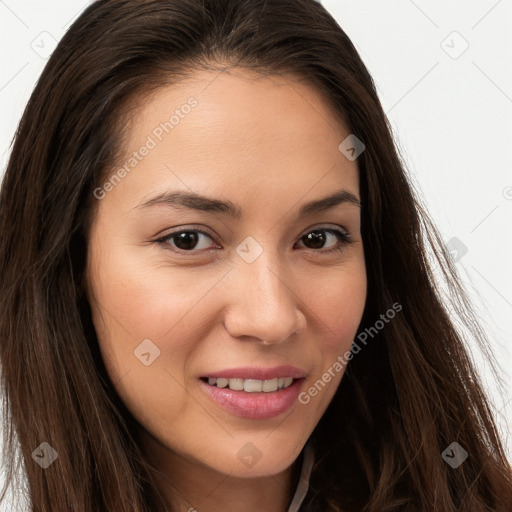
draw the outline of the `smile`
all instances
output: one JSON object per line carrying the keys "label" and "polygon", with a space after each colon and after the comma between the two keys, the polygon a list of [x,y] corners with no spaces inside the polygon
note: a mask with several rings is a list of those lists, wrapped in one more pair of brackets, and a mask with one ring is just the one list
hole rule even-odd
{"label": "smile", "polygon": [[257,393],[261,392],[268,393],[287,388],[291,386],[294,380],[292,377],[282,377],[265,380],[234,378],[221,378],[211,377],[203,380],[211,386],[219,388],[228,388],[234,391],[244,391],[248,393]]}

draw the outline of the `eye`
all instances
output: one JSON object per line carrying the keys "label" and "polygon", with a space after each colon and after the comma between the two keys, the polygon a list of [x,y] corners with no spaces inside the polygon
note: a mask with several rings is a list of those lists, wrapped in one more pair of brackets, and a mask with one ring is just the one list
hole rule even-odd
{"label": "eye", "polygon": [[[350,235],[348,231],[336,228],[328,228],[320,227],[308,232],[298,240],[311,246],[307,248],[315,252],[328,253],[334,251],[342,251],[351,241]],[[324,244],[329,241],[329,237],[333,243],[330,244],[327,249],[324,248]],[[326,249],[324,250],[318,250],[320,249]]]}
{"label": "eye", "polygon": [[[306,248],[311,252],[324,253],[329,253],[333,251],[342,251],[351,241],[350,233],[347,230],[339,228],[333,228],[319,227],[303,235],[299,240],[306,244]],[[153,241],[177,253],[191,253],[195,251],[207,250],[214,238],[205,231],[197,229],[181,229],[165,235]],[[324,247],[327,242],[327,248]],[[216,248],[222,248],[217,245]]]}
{"label": "eye", "polygon": [[[208,248],[208,243],[204,239],[208,239],[212,240],[212,237],[204,231],[196,229],[189,229],[183,230],[184,229],[167,234],[154,241],[164,245],[171,245],[171,250],[175,250],[177,252],[190,252],[194,250],[204,250]],[[173,241],[172,245],[169,241]]]}

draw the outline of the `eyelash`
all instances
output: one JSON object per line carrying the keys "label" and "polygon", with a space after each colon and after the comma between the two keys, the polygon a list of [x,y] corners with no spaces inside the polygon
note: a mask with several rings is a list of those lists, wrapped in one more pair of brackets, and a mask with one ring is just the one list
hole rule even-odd
{"label": "eyelash", "polygon": [[[346,229],[330,228],[320,226],[310,230],[300,237],[299,240],[300,240],[310,233],[317,231],[322,231],[333,234],[338,240],[338,244],[333,248],[325,250],[319,249],[318,250],[306,248],[307,252],[319,253],[324,254],[329,254],[335,252],[343,252],[352,241],[350,232]],[[169,243],[167,242],[180,233],[190,233],[190,232],[203,234],[211,239],[215,242],[210,234],[203,230],[191,228],[189,229],[180,229],[153,240],[153,242],[162,245],[166,250],[170,250],[178,254],[198,254],[193,250],[188,251],[176,248],[169,248]],[[200,252],[204,250],[199,250]]]}

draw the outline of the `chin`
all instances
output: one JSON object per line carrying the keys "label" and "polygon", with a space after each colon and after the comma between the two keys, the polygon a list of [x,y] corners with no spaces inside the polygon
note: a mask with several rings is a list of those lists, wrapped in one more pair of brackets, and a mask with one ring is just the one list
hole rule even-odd
{"label": "chin", "polygon": [[257,442],[253,443],[248,441],[243,443],[241,449],[236,450],[234,456],[227,459],[218,457],[214,457],[212,468],[224,474],[240,478],[252,478],[267,477],[279,474],[286,470],[295,462],[303,447],[301,444],[298,448],[296,442],[289,449],[281,444],[273,446],[269,446],[267,441],[267,446],[263,447],[263,442],[259,443],[260,449]]}

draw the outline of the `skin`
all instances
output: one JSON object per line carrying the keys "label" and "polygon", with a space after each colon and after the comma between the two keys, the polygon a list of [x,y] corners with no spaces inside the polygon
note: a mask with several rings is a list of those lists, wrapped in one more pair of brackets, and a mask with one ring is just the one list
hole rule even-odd
{"label": "skin", "polygon": [[[89,238],[86,284],[101,352],[114,387],[144,430],[142,445],[152,463],[160,470],[159,487],[176,510],[225,511],[227,505],[240,512],[285,512],[295,490],[294,463],[338,388],[344,368],[306,405],[296,401],[289,411],[268,420],[243,419],[218,407],[199,386],[199,377],[215,370],[244,366],[294,365],[307,371],[303,391],[313,385],[353,343],[366,301],[366,271],[360,227],[360,207],[347,202],[306,217],[297,217],[300,206],[344,188],[360,199],[357,161],[349,161],[337,148],[350,133],[333,113],[318,91],[292,77],[261,77],[240,68],[229,72],[195,71],[184,81],[158,89],[132,114],[125,155],[117,164],[122,165],[172,113],[193,96],[199,103],[137,165],[98,202]],[[144,208],[139,204],[167,190],[192,191],[234,203],[242,210],[242,218],[162,204]],[[179,255],[176,236],[158,244],[154,240],[170,232],[195,229],[208,231]],[[319,227],[347,229],[352,242],[344,245],[333,235],[321,230],[326,240],[316,244],[304,237]],[[235,249],[250,235],[264,251],[252,264],[243,260]],[[145,338],[159,348],[161,354],[147,367],[133,353]],[[260,461],[248,468],[236,454],[249,442],[261,453]],[[340,251],[325,252],[339,245]]]}

